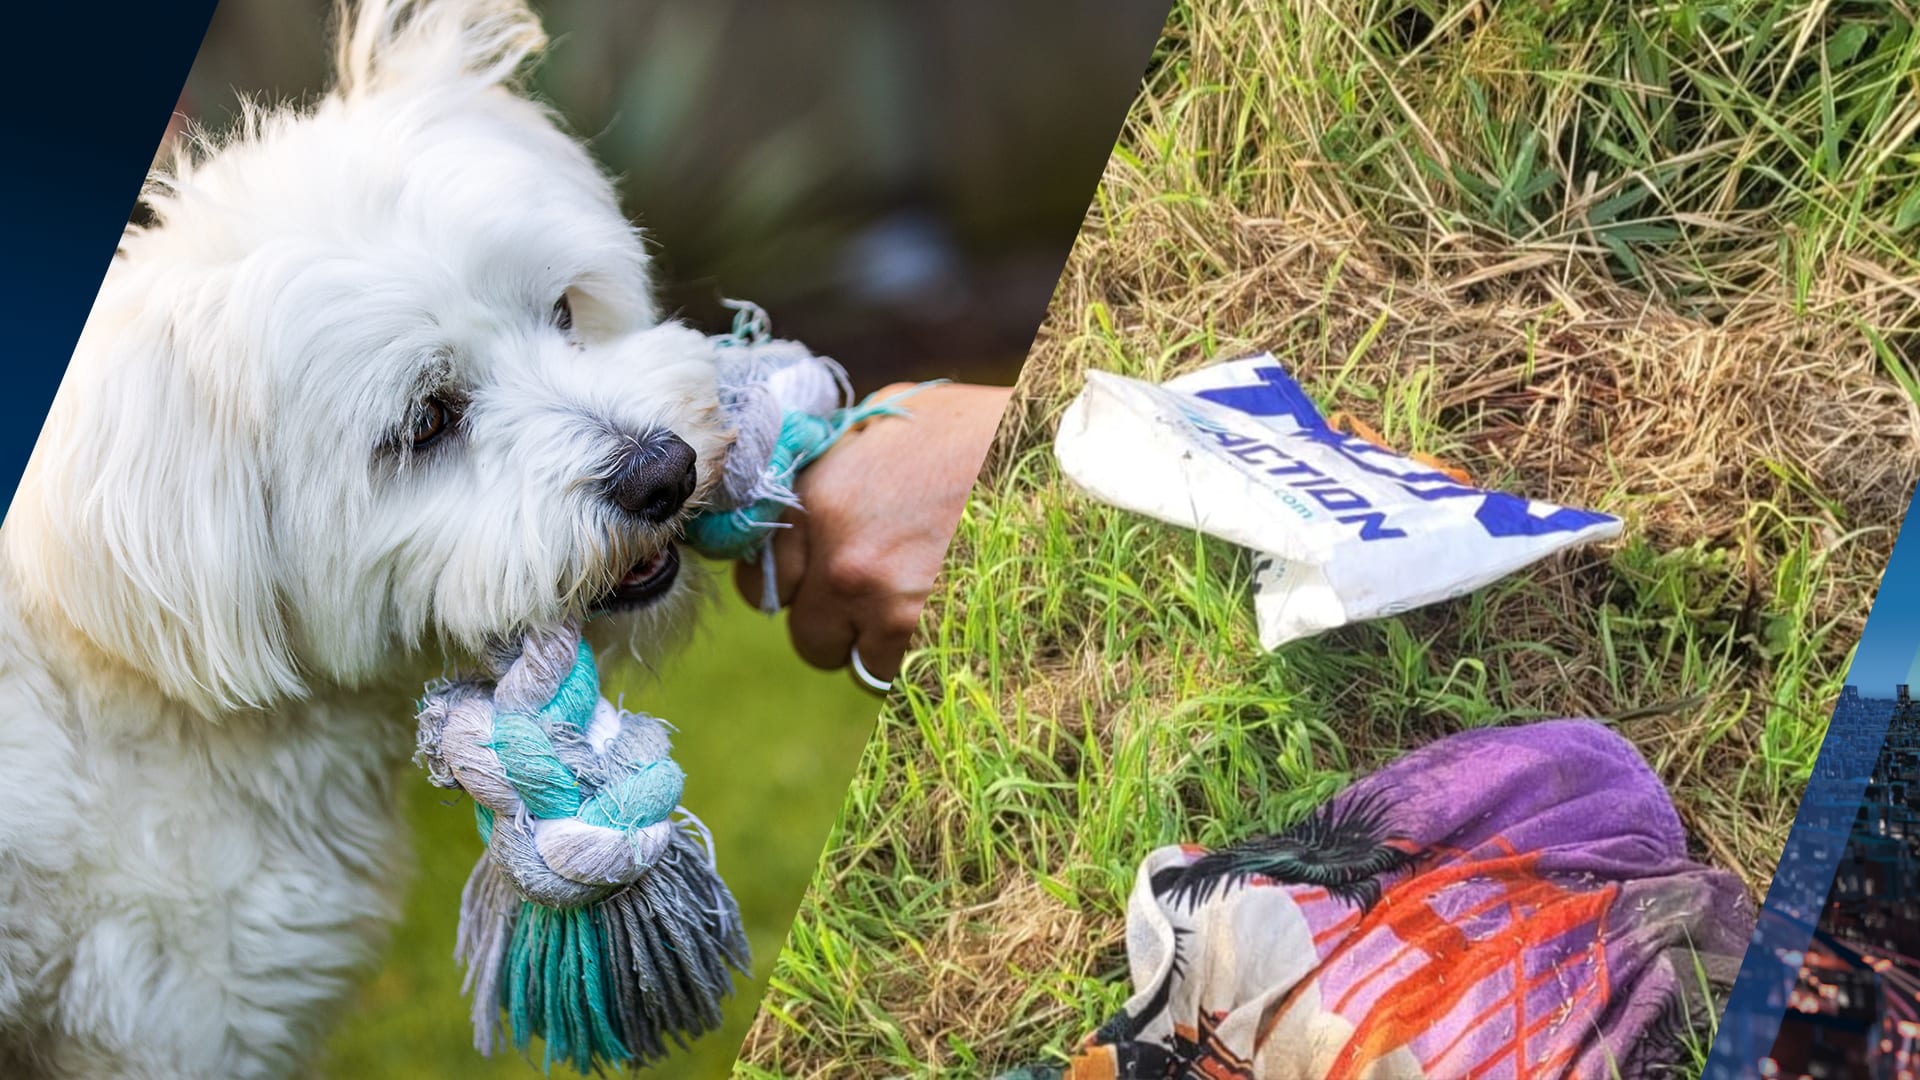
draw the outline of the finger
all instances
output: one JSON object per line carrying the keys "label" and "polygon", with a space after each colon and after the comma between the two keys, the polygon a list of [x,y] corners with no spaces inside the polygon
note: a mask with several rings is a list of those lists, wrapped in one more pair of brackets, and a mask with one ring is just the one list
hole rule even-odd
{"label": "finger", "polygon": [[803,579],[788,610],[788,629],[795,651],[808,664],[824,670],[837,670],[847,665],[857,629],[846,613],[846,606],[828,593],[818,574]]}
{"label": "finger", "polygon": [[862,664],[869,674],[882,681],[891,683],[898,676],[910,638],[906,636],[873,631],[862,628],[855,642]]}

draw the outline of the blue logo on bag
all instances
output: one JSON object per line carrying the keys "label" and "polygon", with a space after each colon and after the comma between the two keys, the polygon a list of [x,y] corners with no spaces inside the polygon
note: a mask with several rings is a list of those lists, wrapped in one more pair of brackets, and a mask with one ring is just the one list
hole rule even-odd
{"label": "blue logo on bag", "polygon": [[[1530,499],[1460,484],[1444,473],[1422,468],[1406,471],[1407,459],[1363,440],[1341,434],[1327,423],[1304,390],[1279,366],[1254,368],[1257,383],[1195,392],[1191,395],[1253,417],[1289,416],[1301,429],[1291,437],[1323,445],[1357,469],[1389,481],[1416,498],[1430,502],[1460,498],[1480,498],[1473,518],[1491,538],[1525,537],[1577,532],[1618,521],[1610,515],[1558,506],[1546,515],[1535,516]],[[1349,488],[1328,488],[1336,482],[1280,448],[1240,434],[1185,409],[1185,419],[1212,436],[1232,456],[1246,464],[1259,466],[1261,455],[1287,462],[1261,471],[1273,477],[1308,477],[1288,481],[1289,486],[1306,489],[1328,509],[1341,511],[1366,510],[1336,518],[1341,524],[1358,524],[1363,542],[1407,536],[1406,531],[1388,526],[1386,516]],[[1394,468],[1367,459],[1384,457]]]}
{"label": "blue logo on bag", "polygon": [[1328,429],[1328,425],[1304,390],[1278,366],[1255,369],[1254,374],[1262,381],[1246,386],[1221,388],[1196,392],[1195,396],[1255,417],[1288,416],[1305,429]]}

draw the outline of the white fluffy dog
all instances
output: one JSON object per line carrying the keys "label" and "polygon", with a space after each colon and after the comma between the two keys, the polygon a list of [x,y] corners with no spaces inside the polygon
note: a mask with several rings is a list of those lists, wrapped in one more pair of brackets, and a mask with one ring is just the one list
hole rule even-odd
{"label": "white fluffy dog", "polygon": [[515,0],[370,0],[343,20],[336,88],[312,108],[254,113],[235,138],[194,150],[149,184],[155,224],[130,231],[106,279],[0,537],[0,887],[0,1077],[260,1077],[300,1072],[383,941],[406,863],[394,794],[412,743],[411,704],[425,678],[513,628],[590,615],[651,656],[694,604],[672,540],[683,515],[709,490],[726,447],[707,338],[655,311],[643,246],[597,166],[513,81],[544,40],[536,19]]}

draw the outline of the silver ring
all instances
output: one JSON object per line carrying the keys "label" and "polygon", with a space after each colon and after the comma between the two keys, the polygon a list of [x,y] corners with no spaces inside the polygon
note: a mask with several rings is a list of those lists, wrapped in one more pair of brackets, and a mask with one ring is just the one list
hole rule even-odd
{"label": "silver ring", "polygon": [[865,666],[860,656],[857,645],[850,647],[850,660],[852,672],[858,680],[868,688],[878,693],[884,694],[890,692],[892,686],[892,682],[879,679],[870,673]]}

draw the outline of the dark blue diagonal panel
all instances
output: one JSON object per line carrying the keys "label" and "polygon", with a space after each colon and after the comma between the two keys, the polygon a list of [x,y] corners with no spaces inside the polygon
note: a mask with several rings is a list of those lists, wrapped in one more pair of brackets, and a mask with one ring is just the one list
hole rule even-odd
{"label": "dark blue diagonal panel", "polygon": [[84,5],[33,3],[9,11],[7,61],[0,65],[0,140],[6,164],[0,171],[0,234],[6,238],[6,279],[0,289],[6,347],[3,390],[0,394],[0,495],[9,503],[26,461],[215,7],[213,0],[181,0],[159,5],[108,0]]}

